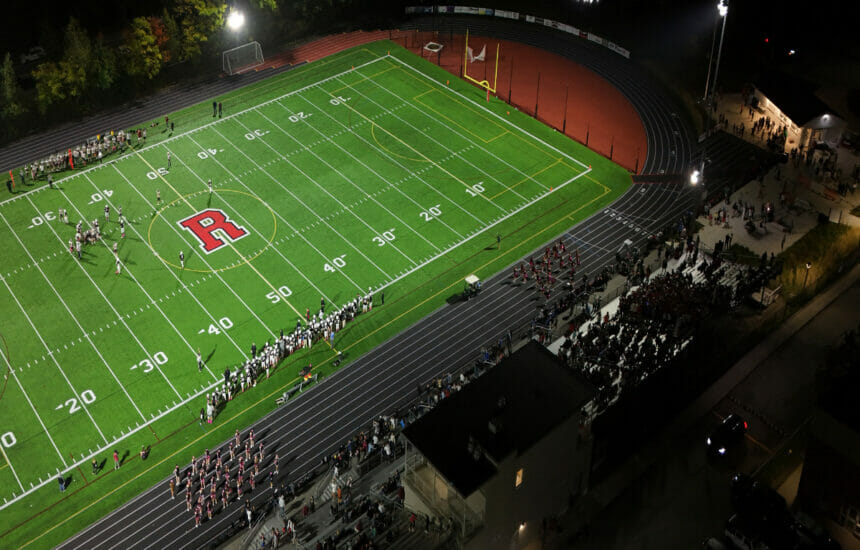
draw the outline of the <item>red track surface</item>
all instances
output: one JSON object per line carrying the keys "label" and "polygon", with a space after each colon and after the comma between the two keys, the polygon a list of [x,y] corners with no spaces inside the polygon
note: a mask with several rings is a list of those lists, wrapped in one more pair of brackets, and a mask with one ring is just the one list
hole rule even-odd
{"label": "red track surface", "polygon": [[[471,35],[470,45],[476,54],[487,44],[486,61],[468,64],[468,74],[477,80],[488,80],[492,84],[494,75],[496,44],[500,46],[496,96],[530,115],[537,113],[537,118],[633,172],[639,172],[647,153],[647,140],[643,125],[636,111],[624,95],[608,82],[591,71],[565,58],[525,44]],[[393,30],[389,31],[359,31],[329,36],[303,45],[270,59],[261,68],[314,61],[354,46],[383,39],[391,39],[458,76],[462,74],[465,36],[426,32]],[[431,54],[422,47],[430,40],[444,45],[441,55]]]}

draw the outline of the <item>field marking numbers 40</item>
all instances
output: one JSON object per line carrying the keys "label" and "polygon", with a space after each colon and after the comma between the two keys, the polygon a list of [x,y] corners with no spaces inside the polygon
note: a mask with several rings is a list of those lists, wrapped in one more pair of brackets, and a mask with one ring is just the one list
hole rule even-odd
{"label": "field marking numbers 40", "polygon": [[335,272],[338,268],[342,268],[346,266],[345,258],[346,254],[344,254],[333,258],[330,263],[324,263],[324,271],[329,272]]}

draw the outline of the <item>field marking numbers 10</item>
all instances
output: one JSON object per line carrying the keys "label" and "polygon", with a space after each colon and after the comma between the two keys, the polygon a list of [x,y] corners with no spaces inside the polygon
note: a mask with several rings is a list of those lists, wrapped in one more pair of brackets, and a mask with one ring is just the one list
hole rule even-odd
{"label": "field marking numbers 10", "polygon": [[346,264],[345,259],[346,254],[344,254],[339,256],[332,259],[330,263],[324,263],[324,271],[329,272],[335,272],[337,268],[343,268]]}
{"label": "field marking numbers 10", "polygon": [[420,212],[420,216],[426,221],[429,221],[440,216],[441,212],[440,205],[438,204],[429,208],[425,211]]}
{"label": "field marking numbers 10", "polygon": [[[65,407],[69,407],[69,413],[71,414],[79,411],[81,407],[77,398],[73,397],[58,405],[54,410],[59,410]],[[80,393],[80,400],[87,404],[92,404],[96,399],[96,397],[92,390],[87,389]]]}
{"label": "field marking numbers 10", "polygon": [[474,197],[478,196],[478,194],[482,193],[486,190],[484,189],[483,182],[479,182],[475,184],[466,187],[466,191],[470,196]]}
{"label": "field marking numbers 10", "polygon": [[[131,365],[130,370],[133,370],[140,367],[144,373],[149,373],[155,368],[151,362],[147,359],[142,359],[139,363]],[[152,358],[157,365],[164,365],[168,361],[168,357],[166,355],[162,350],[153,354]]]}
{"label": "field marking numbers 10", "polygon": [[344,98],[343,96],[334,96],[336,97],[332,97],[329,101],[331,105],[337,105],[344,104],[350,100],[352,98],[346,97],[348,98]]}
{"label": "field marking numbers 10", "polygon": [[373,243],[374,241],[379,246],[384,246],[388,242],[394,241],[395,237],[394,233],[395,229],[391,228],[381,233],[380,236],[376,236],[372,238]]}

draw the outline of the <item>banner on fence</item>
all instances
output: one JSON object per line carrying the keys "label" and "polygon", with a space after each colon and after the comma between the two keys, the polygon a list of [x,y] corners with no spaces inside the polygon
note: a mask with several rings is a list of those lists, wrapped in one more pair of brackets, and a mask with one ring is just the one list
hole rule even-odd
{"label": "banner on fence", "polygon": [[460,14],[493,16],[515,20],[523,19],[527,22],[546,26],[590,41],[599,44],[616,53],[626,58],[630,59],[630,51],[612,42],[592,33],[577,28],[571,25],[548,19],[531,15],[522,15],[518,12],[466,6],[439,5],[435,6],[416,6],[406,7],[406,14],[430,14],[434,13],[443,14]]}
{"label": "banner on fence", "polygon": [[494,10],[494,15],[497,17],[510,19],[517,20],[520,18],[520,13],[516,12],[504,10]]}

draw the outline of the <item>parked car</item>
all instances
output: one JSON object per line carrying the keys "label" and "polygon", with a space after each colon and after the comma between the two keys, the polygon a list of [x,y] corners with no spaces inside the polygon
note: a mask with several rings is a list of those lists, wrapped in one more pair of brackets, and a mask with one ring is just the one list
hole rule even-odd
{"label": "parked car", "polygon": [[748,424],[739,416],[735,414],[730,414],[710,433],[706,439],[707,448],[709,453],[720,456],[726,455],[731,446],[736,444],[743,439],[745,433],[748,428]]}

